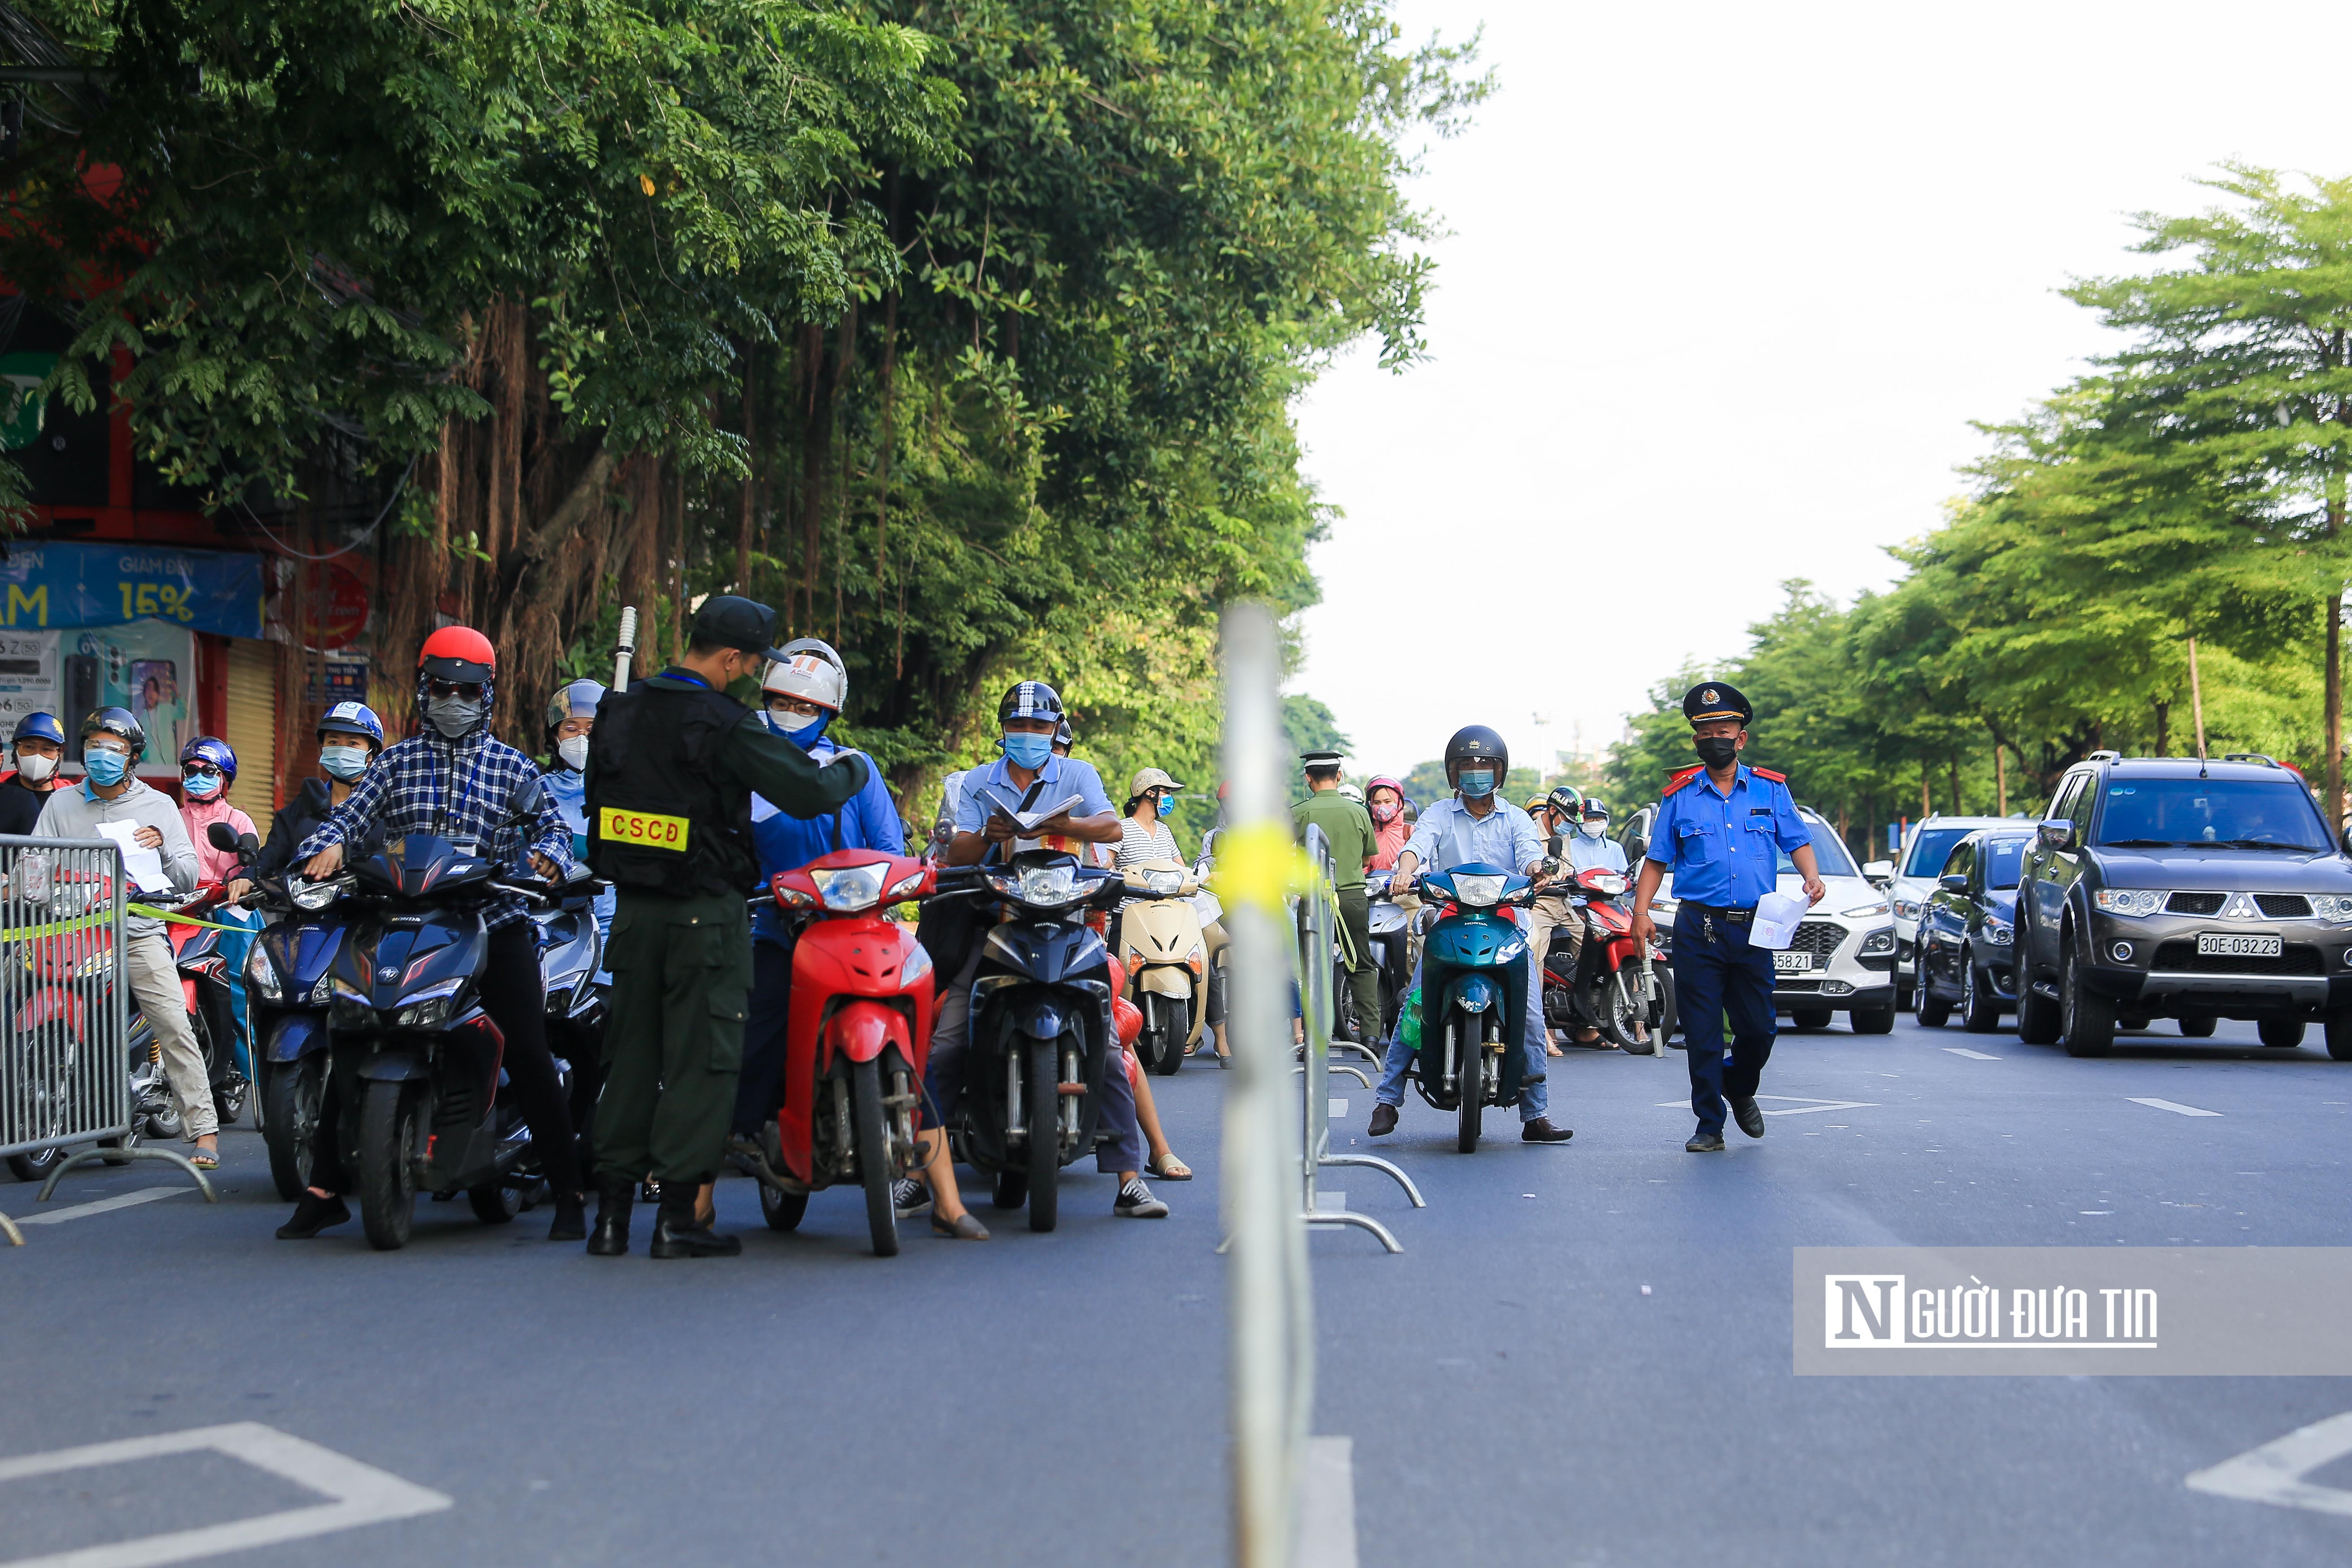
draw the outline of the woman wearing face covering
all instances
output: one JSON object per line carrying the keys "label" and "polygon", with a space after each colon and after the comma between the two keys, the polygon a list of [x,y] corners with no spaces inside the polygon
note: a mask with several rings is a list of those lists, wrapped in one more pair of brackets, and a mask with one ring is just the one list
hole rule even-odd
{"label": "woman wearing face covering", "polygon": [[[317,726],[320,776],[309,779],[274,816],[271,831],[253,868],[257,875],[274,879],[284,877],[296,864],[295,848],[324,822],[330,812],[348,799],[355,784],[383,748],[383,731],[378,716],[362,702],[346,701],[331,706]],[[352,858],[362,860],[373,853],[377,843],[373,839]]]}
{"label": "woman wearing face covering", "polygon": [[64,731],[55,716],[42,711],[27,714],[16,723],[12,738],[16,767],[0,777],[0,833],[30,836],[49,795],[64,782],[58,772],[64,750]]}

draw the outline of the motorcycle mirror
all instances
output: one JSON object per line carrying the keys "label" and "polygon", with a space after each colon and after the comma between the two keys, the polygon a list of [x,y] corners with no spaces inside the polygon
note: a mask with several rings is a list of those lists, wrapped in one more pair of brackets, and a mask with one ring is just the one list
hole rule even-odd
{"label": "motorcycle mirror", "polygon": [[[236,847],[240,856],[249,859],[257,855],[261,848],[261,842],[256,835],[248,833],[238,836]],[[215,826],[222,826],[215,823]]]}
{"label": "motorcycle mirror", "polygon": [[240,847],[238,836],[227,823],[215,821],[208,826],[206,832],[208,843],[215,848],[229,852],[237,851]]}
{"label": "motorcycle mirror", "polygon": [[539,779],[531,778],[518,785],[509,796],[508,804],[510,814],[518,818],[534,816],[544,809],[545,800],[543,788]]}

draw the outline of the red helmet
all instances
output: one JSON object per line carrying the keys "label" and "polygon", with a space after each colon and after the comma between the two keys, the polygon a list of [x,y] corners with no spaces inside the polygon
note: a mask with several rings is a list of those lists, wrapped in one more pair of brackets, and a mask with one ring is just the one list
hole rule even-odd
{"label": "red helmet", "polygon": [[429,679],[457,683],[486,683],[496,676],[497,656],[491,642],[479,632],[465,626],[451,626],[438,628],[425,639],[419,652],[419,674]]}

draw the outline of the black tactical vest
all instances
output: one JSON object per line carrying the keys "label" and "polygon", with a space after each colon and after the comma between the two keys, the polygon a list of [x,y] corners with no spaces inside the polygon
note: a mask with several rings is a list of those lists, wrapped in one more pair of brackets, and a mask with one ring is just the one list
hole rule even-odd
{"label": "black tactical vest", "polygon": [[718,784],[719,760],[725,738],[751,710],[719,692],[642,684],[603,699],[591,736],[591,763],[584,805],[589,822],[590,862],[594,872],[621,888],[678,898],[747,893],[758,884],[748,790],[730,815]]}

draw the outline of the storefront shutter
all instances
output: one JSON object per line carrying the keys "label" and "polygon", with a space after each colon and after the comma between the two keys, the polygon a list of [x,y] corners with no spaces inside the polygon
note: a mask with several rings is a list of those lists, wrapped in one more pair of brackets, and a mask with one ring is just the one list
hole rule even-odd
{"label": "storefront shutter", "polygon": [[266,641],[237,638],[227,641],[226,739],[239,758],[239,774],[227,793],[230,802],[251,816],[260,836],[267,840],[274,815],[278,647]]}

